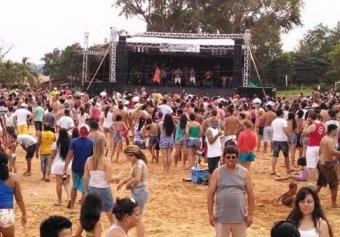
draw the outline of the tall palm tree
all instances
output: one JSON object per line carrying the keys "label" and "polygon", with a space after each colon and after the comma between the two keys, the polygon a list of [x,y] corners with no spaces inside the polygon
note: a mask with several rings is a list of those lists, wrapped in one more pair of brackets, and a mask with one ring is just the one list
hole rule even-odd
{"label": "tall palm tree", "polygon": [[34,80],[34,76],[31,63],[28,61],[28,57],[23,57],[21,63],[17,63],[18,72],[18,76],[20,84],[21,85],[25,84],[24,83],[25,78],[27,79],[30,84],[31,85],[35,83]]}

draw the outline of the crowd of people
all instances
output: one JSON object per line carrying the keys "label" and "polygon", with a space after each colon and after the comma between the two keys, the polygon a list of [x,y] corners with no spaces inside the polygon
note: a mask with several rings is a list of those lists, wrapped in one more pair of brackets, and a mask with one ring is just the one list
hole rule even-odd
{"label": "crowd of people", "polygon": [[[168,93],[162,94],[155,91],[148,93],[142,88],[133,92],[114,92],[109,95],[106,91],[91,96],[84,92],[74,92],[68,88],[59,90],[55,87],[52,91],[28,88],[24,91],[1,88],[0,93],[0,232],[3,237],[14,236],[13,196],[22,214],[22,224],[26,223],[27,215],[18,177],[15,173],[20,172],[16,165],[18,144],[25,150],[26,168],[23,176],[32,176],[32,157],[40,158],[41,181],[51,182],[51,175],[55,175],[57,206],[63,206],[62,193],[64,187],[68,208],[74,213],[78,191],[81,195],[80,225],[74,236],[82,235],[99,237],[104,232],[100,215],[105,212],[111,226],[107,232],[108,237],[126,237],[129,230],[136,227],[138,237],[144,236],[146,231],[142,218],[148,199],[148,155],[152,164],[162,162],[164,175],[172,172],[173,167],[182,166],[189,169],[189,176],[183,174],[183,181],[191,180],[191,168],[202,169],[207,164],[209,185],[207,199],[208,215],[207,219],[214,228],[217,237],[247,237],[247,229],[253,222],[255,202],[251,163],[256,160],[256,152],[272,153],[271,171],[268,176],[273,175],[273,182],[292,180],[289,190],[278,198],[285,205],[294,205],[286,220],[274,224],[271,236],[308,236],[333,237],[332,229],[321,207],[321,203],[317,193],[328,184],[331,192],[331,208],[337,208],[339,140],[339,105],[340,97],[333,93],[313,93],[309,96],[301,95],[293,101],[282,98],[242,98],[237,94],[226,97]],[[52,216],[41,222],[40,236],[72,236],[72,224],[66,217]],[[122,153],[132,165],[129,175],[113,174],[112,164],[118,163]],[[124,187],[131,192],[131,197],[114,199],[110,183],[116,183],[118,190]],[[276,166],[282,152],[287,174],[279,177]],[[308,181],[308,186],[297,189],[296,182]]]}

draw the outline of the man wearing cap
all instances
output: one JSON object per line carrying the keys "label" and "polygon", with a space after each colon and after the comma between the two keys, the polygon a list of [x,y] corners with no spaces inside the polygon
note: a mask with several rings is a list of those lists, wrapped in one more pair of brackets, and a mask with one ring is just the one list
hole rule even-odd
{"label": "man wearing cap", "polygon": [[14,116],[16,117],[17,125],[17,132],[19,135],[22,134],[28,134],[28,126],[27,122],[33,118],[33,114],[28,110],[27,109],[27,104],[23,103],[22,103],[20,107],[20,108],[15,111]]}
{"label": "man wearing cap", "polygon": [[82,124],[79,128],[80,137],[72,139],[70,145],[69,151],[65,162],[64,171],[64,175],[67,175],[67,168],[72,160],[72,176],[73,184],[71,192],[71,203],[70,208],[72,213],[77,195],[77,190],[82,193],[81,202],[82,204],[85,197],[85,192],[83,179],[84,169],[85,164],[88,157],[92,156],[93,151],[93,147],[94,141],[91,139],[87,138],[90,129],[89,129],[88,125]]}

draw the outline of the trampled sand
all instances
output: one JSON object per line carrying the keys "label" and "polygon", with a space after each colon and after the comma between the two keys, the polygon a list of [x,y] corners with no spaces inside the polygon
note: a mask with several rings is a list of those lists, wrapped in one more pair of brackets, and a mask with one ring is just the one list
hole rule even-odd
{"label": "trampled sand", "polygon": [[[144,220],[148,237],[205,237],[214,236],[214,230],[209,224],[207,212],[206,198],[207,186],[185,183],[181,180],[187,176],[187,171],[183,170],[182,165],[178,167],[172,167],[170,174],[166,175],[162,174],[162,164],[148,164],[149,172],[148,184],[150,192],[148,202],[146,206]],[[22,237],[34,237],[39,236],[39,226],[42,220],[51,215],[57,214],[65,216],[71,219],[75,228],[78,224],[78,219],[80,204],[76,205],[77,214],[70,215],[66,205],[66,200],[64,192],[63,208],[52,206],[56,199],[54,178],[48,183],[41,181],[40,163],[37,159],[33,158],[33,172],[31,177],[22,177],[25,166],[24,154],[21,148],[17,148],[17,164],[28,215],[28,224],[23,228],[20,222],[20,211],[16,206],[16,232],[15,236]],[[269,230],[274,222],[283,219],[288,215],[290,208],[275,203],[280,194],[287,190],[289,181],[275,182],[274,177],[269,175],[271,162],[270,154],[258,155],[251,168],[251,173],[255,191],[255,206],[254,223],[248,230],[248,236],[253,237],[269,236]],[[332,210],[330,206],[330,195],[329,190],[325,188],[320,193],[321,201],[334,232],[334,236],[340,236],[340,209]],[[114,175],[123,170],[125,175],[129,174],[130,164],[122,154],[118,164],[113,164]],[[116,191],[116,184],[111,185],[115,197],[129,196],[129,192],[125,190]],[[279,174],[286,175],[282,157],[277,165]],[[109,226],[106,216],[103,216],[105,231]],[[299,188],[307,183],[299,183]],[[135,236],[134,231],[128,236]],[[80,196],[79,192],[77,200]]]}

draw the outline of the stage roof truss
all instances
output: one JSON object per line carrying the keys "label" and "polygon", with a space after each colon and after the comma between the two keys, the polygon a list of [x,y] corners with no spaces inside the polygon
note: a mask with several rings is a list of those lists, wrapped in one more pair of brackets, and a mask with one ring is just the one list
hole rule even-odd
{"label": "stage roof truss", "polygon": [[245,35],[241,34],[218,34],[198,33],[182,33],[162,32],[145,32],[143,33],[139,33],[134,36],[147,37],[162,37],[169,38],[188,39],[239,39],[243,40]]}
{"label": "stage roof truss", "polygon": [[[234,50],[234,46],[232,45],[200,45],[200,48],[203,49],[220,50]],[[128,47],[138,47],[155,48],[160,48],[160,45],[156,43],[137,43],[127,42],[126,45]]]}

